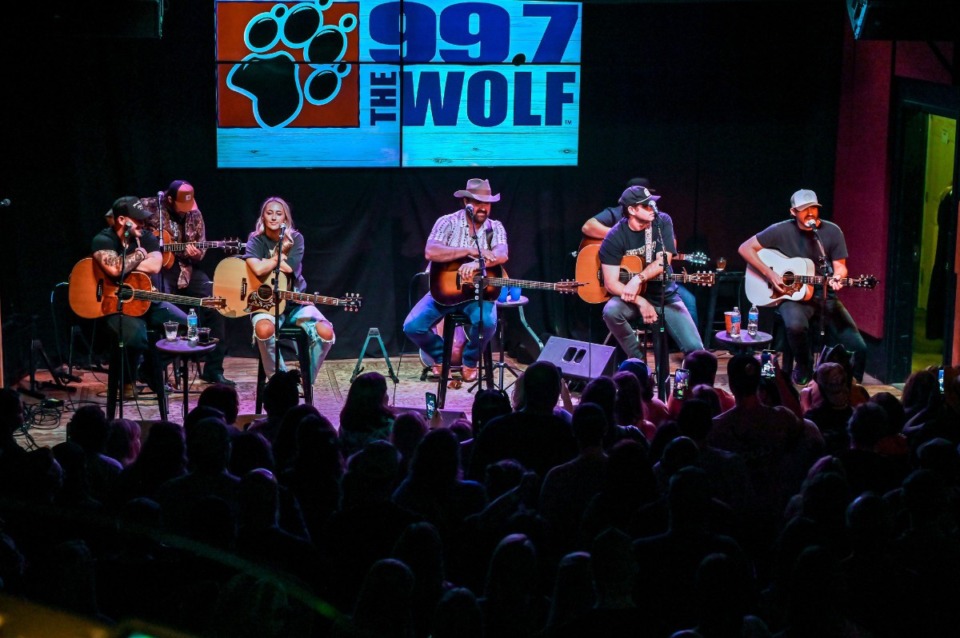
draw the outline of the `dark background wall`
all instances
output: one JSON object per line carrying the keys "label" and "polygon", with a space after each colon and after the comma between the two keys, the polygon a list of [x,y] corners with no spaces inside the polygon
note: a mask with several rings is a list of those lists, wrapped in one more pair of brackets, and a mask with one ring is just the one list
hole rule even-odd
{"label": "dark background wall", "polygon": [[[247,237],[263,199],[277,193],[292,203],[295,222],[307,238],[306,277],[312,289],[326,295],[361,293],[365,303],[359,315],[328,312],[338,329],[337,358],[356,357],[370,326],[379,326],[392,353],[411,346],[397,336],[410,302],[412,276],[424,266],[422,247],[435,218],[457,208],[452,193],[472,177],[487,177],[502,197],[493,214],[505,223],[513,247],[508,269],[512,277],[550,281],[572,277],[580,226],[586,218],[616,201],[628,178],[645,174],[663,197],[660,209],[673,214],[682,251],[698,249],[729,259],[728,270],[743,269],[735,248],[752,233],[788,215],[789,195],[799,187],[814,188],[831,217],[843,33],[850,28],[842,1],[813,1],[583,5],[580,165],[574,168],[513,168],[345,170],[220,170],[215,167],[215,86],[213,2],[171,0],[160,39],[89,37],[41,8],[1,26],[0,86],[4,86],[0,194],[14,203],[3,211],[7,245],[1,294],[3,318],[35,315],[39,337],[53,341],[51,291],[89,251],[90,238],[102,227],[102,216],[116,196],[153,194],[177,177],[192,181],[208,224],[208,238]],[[578,299],[533,291],[526,316],[536,331],[584,338],[585,322],[599,316]],[[234,354],[248,354],[249,325],[229,321]]]}

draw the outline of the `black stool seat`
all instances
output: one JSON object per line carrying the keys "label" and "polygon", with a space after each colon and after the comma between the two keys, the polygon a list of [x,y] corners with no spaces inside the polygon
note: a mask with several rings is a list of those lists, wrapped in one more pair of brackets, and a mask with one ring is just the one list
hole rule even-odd
{"label": "black stool seat", "polygon": [[465,314],[461,312],[453,312],[444,316],[443,323],[442,337],[443,341],[443,351],[441,369],[441,373],[438,380],[437,399],[437,408],[440,409],[444,407],[445,403],[445,399],[451,366],[452,350],[456,328],[462,326],[465,328],[471,324],[469,317]]}
{"label": "black stool seat", "polygon": [[[304,396],[304,403],[313,405],[313,386],[309,377],[310,357],[309,351],[310,337],[302,328],[296,325],[285,325],[277,331],[276,352],[278,369],[284,343],[294,342],[297,354]],[[263,402],[263,389],[267,380],[263,363],[258,354],[258,375],[255,408],[256,413],[261,413]]]}

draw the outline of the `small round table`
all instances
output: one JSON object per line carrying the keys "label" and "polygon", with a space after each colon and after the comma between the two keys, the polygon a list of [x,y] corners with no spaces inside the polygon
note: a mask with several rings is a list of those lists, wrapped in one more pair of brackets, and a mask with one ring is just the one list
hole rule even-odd
{"label": "small round table", "polygon": [[758,331],[755,336],[751,336],[743,329],[738,337],[733,337],[728,334],[726,330],[720,330],[715,335],[715,339],[722,344],[731,354],[752,353],[769,345],[772,341],[772,335],[768,333]]}
{"label": "small round table", "polygon": [[189,381],[189,361],[198,361],[199,357],[212,351],[217,346],[217,339],[205,344],[191,344],[185,337],[170,341],[164,338],[156,342],[157,349],[162,353],[179,358],[180,362],[179,371],[183,396],[183,406],[182,419],[185,419],[189,411],[189,399],[188,395]]}

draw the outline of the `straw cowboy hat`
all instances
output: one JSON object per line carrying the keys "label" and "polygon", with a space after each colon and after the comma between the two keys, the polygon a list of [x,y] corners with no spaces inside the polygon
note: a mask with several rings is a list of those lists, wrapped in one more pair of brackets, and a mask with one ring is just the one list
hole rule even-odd
{"label": "straw cowboy hat", "polygon": [[460,198],[465,197],[484,202],[496,202],[500,200],[500,194],[491,194],[491,188],[488,180],[475,178],[468,180],[465,190],[459,190],[454,193],[454,197]]}

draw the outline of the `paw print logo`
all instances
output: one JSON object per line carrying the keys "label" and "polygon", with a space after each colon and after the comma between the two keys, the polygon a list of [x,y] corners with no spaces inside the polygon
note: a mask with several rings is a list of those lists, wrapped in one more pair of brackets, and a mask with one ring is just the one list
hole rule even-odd
{"label": "paw print logo", "polygon": [[[335,3],[331,0],[314,0],[289,5],[277,3],[240,3],[254,6],[255,14],[246,16],[242,34],[242,49],[245,53],[240,62],[232,65],[226,77],[226,88],[246,99],[246,108],[225,109],[229,121],[231,112],[242,120],[251,117],[258,126],[269,130],[291,126],[358,126],[358,81],[355,66],[344,60],[356,58],[356,37],[351,37],[358,25],[358,3]],[[224,122],[221,108],[221,125],[237,125],[243,122]]]}

